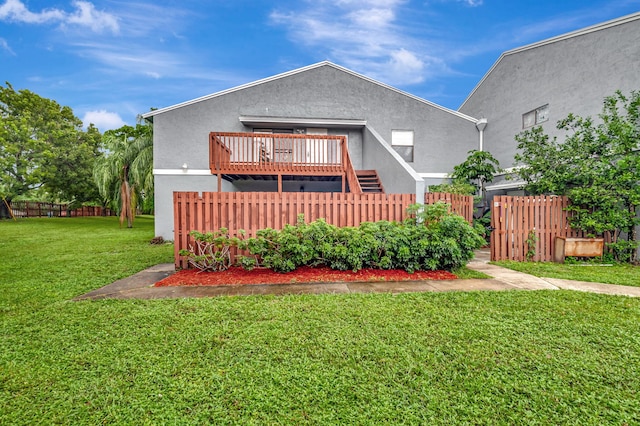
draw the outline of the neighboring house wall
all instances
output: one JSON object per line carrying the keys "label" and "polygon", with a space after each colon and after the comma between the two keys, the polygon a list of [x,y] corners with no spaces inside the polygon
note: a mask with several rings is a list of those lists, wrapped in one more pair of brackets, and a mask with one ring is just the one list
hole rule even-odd
{"label": "neighboring house wall", "polygon": [[502,167],[512,167],[517,146],[514,137],[523,130],[523,114],[548,104],[548,120],[540,124],[548,134],[564,139],[563,134],[556,129],[557,122],[571,113],[585,117],[590,116],[595,119],[602,110],[603,99],[619,89],[627,94],[632,90],[640,90],[640,13],[601,24],[504,53],[462,105],[458,111],[480,118],[487,117],[488,124],[484,132],[484,147],[499,160]]}
{"label": "neighboring house wall", "polygon": [[[184,164],[190,172],[202,173],[209,170],[209,131],[241,132],[252,131],[254,127],[241,123],[240,117],[273,117],[277,119],[293,119],[310,124],[292,127],[323,127],[311,124],[317,119],[346,120],[359,120],[376,130],[385,141],[391,141],[392,130],[414,130],[414,162],[407,165],[418,171],[446,173],[465,159],[469,150],[477,148],[478,134],[475,128],[475,119],[430,103],[329,63],[322,63],[282,75],[146,114],[154,122],[154,171],[156,175],[156,212],[163,218],[156,221],[156,234],[169,239],[173,213],[165,220],[173,204],[170,194],[173,190],[215,191],[217,186],[215,177],[192,176],[185,177],[179,172]],[[387,192],[399,192],[406,187],[409,194],[423,189],[406,170],[407,164],[400,166],[388,163],[397,159],[385,149],[380,149],[377,138],[367,137],[360,128],[329,128],[329,134],[347,135],[350,157],[356,169],[377,169]],[[243,183],[236,186],[227,186],[225,190],[248,190],[248,184]],[[399,182],[399,175],[391,169],[402,170],[403,177],[411,177],[407,182]],[[171,176],[166,170],[177,171],[176,176]],[[255,127],[268,128],[267,124]],[[282,123],[281,128],[291,127]],[[261,188],[270,188],[269,183]]]}

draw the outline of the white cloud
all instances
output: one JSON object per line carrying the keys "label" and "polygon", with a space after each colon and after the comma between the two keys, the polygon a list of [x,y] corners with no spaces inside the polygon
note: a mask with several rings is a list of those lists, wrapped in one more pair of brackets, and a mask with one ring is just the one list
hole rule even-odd
{"label": "white cloud", "polygon": [[159,79],[163,76],[176,76],[185,71],[182,67],[182,62],[178,54],[172,52],[154,51],[144,47],[133,44],[122,45],[118,44],[105,43],[98,41],[88,41],[84,42],[78,42],[73,45],[83,57],[88,57],[92,58],[99,63],[106,65],[111,72],[120,72],[132,75],[141,75],[155,79]]}
{"label": "white cloud", "polygon": [[80,26],[92,28],[91,29],[95,32],[99,33],[106,29],[107,29],[114,33],[118,33],[119,29],[118,19],[115,16],[105,12],[96,10],[93,4],[85,1],[76,1],[72,3],[77,9],[75,13],[67,15],[66,24],[76,24]]}
{"label": "white cloud", "polygon": [[45,9],[39,12],[31,12],[21,0],[6,0],[4,4],[0,5],[0,20],[11,22],[27,23],[32,24],[41,24],[50,22],[59,23],[63,26],[77,26],[89,28],[98,33],[108,30],[114,33],[118,33],[119,29],[119,25],[117,17],[109,13],[102,11],[98,11],[92,3],[84,1],[75,1],[71,4],[77,9],[71,13],[58,9]]}
{"label": "white cloud", "polygon": [[0,49],[7,51],[10,54],[14,56],[16,55],[14,51],[11,48],[8,43],[4,38],[0,38]]}
{"label": "white cloud", "polygon": [[[141,77],[148,80],[193,78],[198,80],[220,82],[224,85],[237,84],[245,80],[235,72],[212,72],[211,68],[204,65],[199,57],[195,59],[189,48],[177,50],[174,41],[179,40],[182,47],[186,44],[184,38],[180,33],[198,13],[179,6],[167,6],[150,3],[121,0],[110,0],[108,4],[116,12],[118,16],[96,9],[95,4],[101,4],[94,0],[67,0],[71,6],[68,11],[63,11],[61,7],[35,12],[28,10],[29,2],[25,0],[0,0],[0,22],[4,21],[40,23],[45,22],[56,24],[67,31],[58,33],[58,38],[48,37],[47,43],[51,40],[56,43],[56,49],[60,49],[59,45],[64,45],[70,53],[81,58],[84,64],[84,73],[92,66],[91,71],[118,80],[135,77]],[[104,31],[118,33],[118,37],[106,37],[100,33]],[[69,34],[72,28],[87,28],[93,31],[79,31]],[[156,44],[149,40],[158,40]],[[4,47],[0,43],[0,52]]]}
{"label": "white cloud", "polygon": [[365,27],[369,26],[378,28],[387,26],[395,19],[395,14],[393,10],[389,9],[371,9],[366,12],[368,13],[363,13],[359,10],[349,14],[349,19],[359,26]]}
{"label": "white cloud", "polygon": [[421,60],[417,58],[415,54],[404,49],[400,49],[390,53],[391,58],[388,64],[396,77],[408,83],[421,83],[424,79],[422,76],[426,64]]}
{"label": "white cloud", "polygon": [[390,84],[401,85],[421,82],[434,71],[431,66],[440,66],[425,51],[421,41],[404,34],[409,32],[398,16],[401,6],[406,2],[399,0],[326,0],[308,4],[307,9],[282,13],[275,10],[271,15],[272,22],[287,28],[291,39],[321,50],[327,50],[331,59],[372,77]]}
{"label": "white cloud", "polygon": [[197,15],[184,8],[167,6],[163,4],[125,1],[120,2],[111,0],[114,10],[117,10],[118,21],[121,26],[121,30],[124,35],[128,37],[140,38],[157,37],[158,41],[172,37],[178,39],[183,37],[178,33],[191,21],[184,18],[192,18]]}
{"label": "white cloud", "polygon": [[178,79],[182,81],[189,79],[220,83],[222,87],[232,85],[237,85],[247,80],[236,71],[225,72],[220,70],[213,71],[208,67],[196,62],[185,53],[174,49],[168,50],[154,50],[145,45],[141,45],[133,42],[128,44],[105,43],[100,41],[87,41],[83,42],[76,42],[73,46],[77,54],[85,58],[90,58],[103,66],[99,69],[117,78],[123,75],[130,76],[140,76],[144,78],[156,80],[163,79]]}
{"label": "white cloud", "polygon": [[92,123],[96,127],[102,132],[109,130],[118,128],[126,124],[119,115],[118,113],[110,112],[103,110],[87,111],[82,120],[86,128]]}
{"label": "white cloud", "polygon": [[46,9],[41,12],[37,13],[30,12],[20,0],[8,0],[2,5],[0,5],[0,19],[8,21],[28,23],[34,23],[38,24],[50,21],[59,21],[63,20],[65,15],[62,11],[55,9]]}
{"label": "white cloud", "polygon": [[372,7],[375,8],[380,7],[389,8],[394,7],[406,2],[406,0],[335,0],[333,1],[329,0],[328,3],[334,3],[339,6],[366,8]]}

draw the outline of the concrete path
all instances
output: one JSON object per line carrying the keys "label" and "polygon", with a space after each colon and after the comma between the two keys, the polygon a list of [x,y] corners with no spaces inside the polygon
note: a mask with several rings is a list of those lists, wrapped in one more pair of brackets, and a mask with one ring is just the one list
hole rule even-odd
{"label": "concrete path", "polygon": [[636,297],[640,297],[640,287],[632,287],[537,277],[489,264],[489,253],[486,249],[477,252],[473,261],[467,265],[470,269],[482,272],[492,277],[491,279],[467,279],[461,280],[380,282],[289,284],[206,286],[163,287],[152,287],[155,283],[175,272],[173,264],[163,264],[152,267],[126,278],[78,297],[73,300],[124,299],[151,299],[271,294],[275,295],[292,294],[351,293],[371,293],[378,292],[393,293],[418,292],[534,290],[553,290],[564,289]]}
{"label": "concrete path", "polygon": [[568,280],[553,278],[541,278],[493,265],[489,264],[490,258],[490,254],[488,250],[476,251],[474,260],[469,263],[468,268],[484,273],[493,277],[493,279],[504,284],[527,290],[549,289],[553,290],[562,289],[634,297],[640,297],[640,287],[627,286]]}

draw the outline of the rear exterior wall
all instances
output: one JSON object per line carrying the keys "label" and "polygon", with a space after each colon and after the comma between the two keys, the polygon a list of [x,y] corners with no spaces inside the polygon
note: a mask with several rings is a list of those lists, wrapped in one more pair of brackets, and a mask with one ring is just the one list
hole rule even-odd
{"label": "rear exterior wall", "polygon": [[[185,163],[189,171],[203,172],[209,169],[209,151],[208,136],[210,131],[247,132],[253,131],[238,119],[242,116],[251,116],[311,119],[349,119],[366,121],[368,127],[373,128],[390,144],[392,130],[414,130],[414,162],[408,163],[415,171],[446,173],[465,159],[469,150],[477,148],[478,135],[474,121],[328,65],[324,65],[280,78],[268,81],[163,112],[154,116],[154,170],[180,170]],[[156,174],[156,188],[164,195],[156,196],[156,213],[165,217],[171,211],[164,223],[156,224],[156,233],[167,238],[172,228],[172,199],[168,193],[189,188],[189,176],[172,176],[165,174],[160,177]],[[363,138],[362,129],[329,129],[329,133],[349,134],[349,153],[356,169],[375,169],[389,158],[363,155],[367,151],[366,142],[376,139]],[[194,187],[188,190],[216,190],[215,180],[200,176],[193,176]],[[239,188],[227,187],[227,191]]]}

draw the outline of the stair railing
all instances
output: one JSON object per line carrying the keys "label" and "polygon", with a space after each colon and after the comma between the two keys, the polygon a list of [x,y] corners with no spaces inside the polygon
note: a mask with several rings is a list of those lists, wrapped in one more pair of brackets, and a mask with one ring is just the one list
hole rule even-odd
{"label": "stair railing", "polygon": [[346,138],[342,138],[341,148],[342,150],[343,166],[345,170],[346,179],[349,187],[350,192],[359,194],[363,193],[361,186],[352,163],[347,147],[346,142]]}

